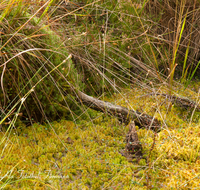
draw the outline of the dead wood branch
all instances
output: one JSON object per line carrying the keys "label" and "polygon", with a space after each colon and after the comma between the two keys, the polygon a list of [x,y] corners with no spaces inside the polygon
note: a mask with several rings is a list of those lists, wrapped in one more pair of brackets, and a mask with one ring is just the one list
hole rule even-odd
{"label": "dead wood branch", "polygon": [[[174,104],[179,107],[181,107],[185,109],[197,109],[195,110],[200,111],[200,105],[196,102],[185,97],[180,97],[179,95],[179,97],[175,95],[171,95],[162,93],[151,93],[144,96],[146,96],[150,95],[151,96],[162,96],[169,100],[170,101]],[[142,95],[141,97],[143,97]]]}
{"label": "dead wood branch", "polygon": [[159,131],[161,127],[161,125],[159,121],[155,118],[146,114],[133,110],[117,105],[112,104],[109,102],[103,101],[85,94],[84,92],[78,91],[78,93],[79,101],[88,107],[94,109],[94,110],[108,113],[116,117],[122,122],[126,123],[127,124],[131,121],[133,120],[139,127],[145,127],[146,129],[150,129],[155,131]]}
{"label": "dead wood branch", "polygon": [[163,96],[164,96],[170,100],[170,101],[176,105],[185,109],[197,109],[195,110],[200,111],[200,105],[197,103],[187,98],[183,97],[178,97],[174,95],[161,94],[157,94]]}

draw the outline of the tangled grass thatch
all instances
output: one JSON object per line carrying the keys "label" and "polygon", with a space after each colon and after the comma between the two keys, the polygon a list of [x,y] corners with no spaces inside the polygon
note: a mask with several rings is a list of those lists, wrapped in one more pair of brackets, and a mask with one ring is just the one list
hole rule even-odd
{"label": "tangled grass thatch", "polygon": [[[186,78],[186,76],[189,76],[189,69],[191,69],[190,71],[198,66],[198,62],[200,58],[200,53],[199,49],[200,43],[199,31],[200,27],[200,22],[199,18],[200,16],[200,12],[199,8],[200,2],[195,0],[183,0],[179,1],[173,0],[165,0],[161,2],[157,0],[150,0],[146,5],[146,11],[150,13],[156,20],[156,25],[152,29],[155,35],[155,33],[160,44],[162,40],[168,44],[168,50],[166,48],[161,57],[166,55],[166,52],[173,54],[171,57],[167,55],[167,63],[166,67],[168,67],[170,63],[168,62],[173,62],[173,59],[177,57],[183,62],[180,65],[179,70],[182,70],[182,78]],[[177,49],[179,56],[176,56]]]}

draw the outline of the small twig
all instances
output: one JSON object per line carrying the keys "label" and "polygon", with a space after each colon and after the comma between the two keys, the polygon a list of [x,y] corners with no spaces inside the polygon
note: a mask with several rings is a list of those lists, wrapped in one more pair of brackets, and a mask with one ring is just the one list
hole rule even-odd
{"label": "small twig", "polygon": [[150,160],[151,154],[155,146],[156,137],[156,133],[154,133],[154,136],[152,145],[149,151],[149,154],[147,158],[147,164],[148,168],[146,173],[147,177],[146,179],[147,185],[147,189],[151,189],[150,180],[151,182],[150,178],[150,174],[149,173],[151,168],[150,164]]}

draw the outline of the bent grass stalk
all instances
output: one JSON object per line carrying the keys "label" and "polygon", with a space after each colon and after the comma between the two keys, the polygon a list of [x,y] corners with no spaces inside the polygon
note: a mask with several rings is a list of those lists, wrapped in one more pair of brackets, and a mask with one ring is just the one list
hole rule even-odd
{"label": "bent grass stalk", "polygon": [[[0,126],[5,120],[5,119],[9,117],[9,116],[14,110],[19,103],[20,103],[20,105],[17,112],[14,117],[7,130],[6,131],[6,132],[0,143],[0,145],[3,143],[8,132],[13,125],[16,121],[21,108],[21,107],[26,99],[30,94],[32,92],[33,92],[35,87],[43,80],[55,70],[63,64],[69,59],[73,56],[70,54],[66,59],[54,68],[47,74],[38,81],[24,96],[19,100],[18,101],[11,109],[6,115],[0,122]],[[34,76],[37,74],[36,72]]]}
{"label": "bent grass stalk", "polygon": [[[37,50],[42,51],[50,51],[54,53],[60,53],[58,52],[53,51],[55,50],[47,49],[38,48],[34,48],[32,49],[24,50],[24,51],[19,53],[15,55],[11,58],[9,59],[4,63],[0,66],[0,67],[4,66],[11,61],[16,57],[17,57],[23,54],[24,53],[28,53],[32,51],[39,51]],[[37,76],[37,75],[41,70],[46,63],[44,63],[34,74],[32,78],[25,84],[19,93],[20,94],[28,85],[32,80],[33,78]],[[18,97],[16,96],[11,102],[8,106]],[[4,72],[3,71],[1,78],[3,79]],[[59,67],[60,66],[56,66],[53,70],[56,70],[54,69]],[[60,65],[64,63],[63,61]],[[47,74],[48,75],[51,73]],[[33,53],[32,55],[34,55]]]}

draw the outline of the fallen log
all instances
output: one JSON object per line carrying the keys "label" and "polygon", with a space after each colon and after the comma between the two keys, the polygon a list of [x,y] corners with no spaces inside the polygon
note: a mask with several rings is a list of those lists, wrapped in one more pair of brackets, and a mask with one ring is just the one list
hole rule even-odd
{"label": "fallen log", "polygon": [[88,107],[97,111],[101,111],[102,112],[107,113],[116,117],[122,122],[126,124],[127,124],[131,121],[134,121],[137,126],[141,127],[145,127],[146,129],[150,129],[154,131],[160,131],[161,127],[161,125],[159,121],[155,118],[144,113],[142,113],[138,111],[126,108],[122,106],[112,104],[109,102],[100,100],[96,98],[90,96],[80,91],[77,92],[77,93],[79,101]]}

